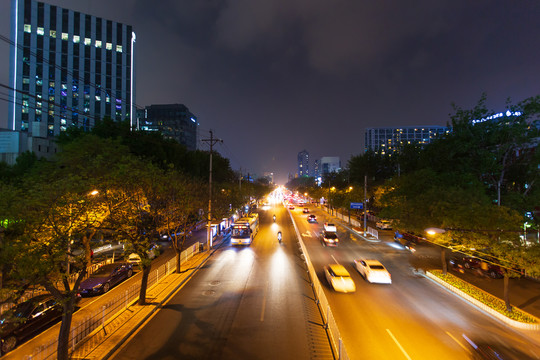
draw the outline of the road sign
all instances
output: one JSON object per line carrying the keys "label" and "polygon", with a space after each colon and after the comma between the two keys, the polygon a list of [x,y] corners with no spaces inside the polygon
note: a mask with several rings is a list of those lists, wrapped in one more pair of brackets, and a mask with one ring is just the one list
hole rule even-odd
{"label": "road sign", "polygon": [[350,208],[353,209],[363,209],[363,203],[351,202],[350,204]]}

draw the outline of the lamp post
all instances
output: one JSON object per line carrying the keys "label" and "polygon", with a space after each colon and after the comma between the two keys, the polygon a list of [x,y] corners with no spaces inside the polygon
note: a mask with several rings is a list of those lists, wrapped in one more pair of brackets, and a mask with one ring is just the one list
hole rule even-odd
{"label": "lamp post", "polygon": [[354,187],[350,186],[349,187],[347,192],[349,193],[349,198],[348,215],[348,221],[349,225],[351,225],[350,210],[351,207],[350,202],[351,199],[350,194],[352,192],[353,188]]}

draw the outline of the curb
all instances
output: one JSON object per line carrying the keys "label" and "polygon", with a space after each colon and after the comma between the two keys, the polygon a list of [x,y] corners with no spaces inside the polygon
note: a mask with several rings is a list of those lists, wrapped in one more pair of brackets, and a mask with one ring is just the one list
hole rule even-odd
{"label": "curb", "polygon": [[162,307],[165,302],[180,288],[190,279],[193,275],[197,271],[205,264],[212,254],[211,254],[204,258],[198,266],[193,269],[187,276],[166,295],[164,299],[157,304],[153,306],[153,308],[126,333],[119,342],[118,342],[110,349],[106,353],[102,358],[104,360],[109,359],[140,327],[143,324],[158,310]]}
{"label": "curb", "polygon": [[[441,286],[447,289],[452,292],[494,317],[513,327],[526,330],[540,330],[540,319],[537,318],[527,313],[531,317],[536,319],[539,321],[535,324],[525,323],[521,322],[511,319],[481,302],[475,299],[469,295],[464,292],[445,282],[434,275],[431,272],[427,271],[425,276],[432,280]],[[526,312],[520,309],[520,311],[526,313]]]}

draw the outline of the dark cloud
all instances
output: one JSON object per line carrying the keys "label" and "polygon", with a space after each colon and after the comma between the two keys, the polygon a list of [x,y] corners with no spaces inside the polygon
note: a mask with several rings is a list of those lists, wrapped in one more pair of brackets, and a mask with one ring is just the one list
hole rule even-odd
{"label": "dark cloud", "polygon": [[[65,0],[49,0],[55,4],[133,25],[137,38],[137,103],[142,106],[155,103],[185,103],[200,119],[201,137],[206,137],[210,128],[225,142],[219,150],[232,160],[233,166],[254,172],[275,171],[283,182],[288,172],[295,172],[296,153],[305,148],[315,157],[340,156],[344,165],[350,156],[362,153],[365,127],[419,125],[446,125],[453,101],[465,108],[473,106],[485,91],[488,95],[488,105],[496,110],[502,109],[507,96],[517,101],[538,94],[540,50],[538,46],[540,5],[536,0],[508,1],[421,1],[281,0],[114,0],[71,1]],[[8,64],[7,45],[0,44],[2,71],[1,80],[7,82]],[[8,35],[8,1],[0,3],[2,33]]]}

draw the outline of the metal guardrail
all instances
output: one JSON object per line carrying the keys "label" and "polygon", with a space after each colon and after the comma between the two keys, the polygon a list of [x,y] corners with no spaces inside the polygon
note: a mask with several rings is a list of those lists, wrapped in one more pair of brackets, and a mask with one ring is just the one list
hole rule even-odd
{"label": "metal guardrail", "polygon": [[[111,300],[100,309],[82,320],[72,324],[70,338],[70,350],[72,353],[83,340],[88,340],[87,337],[100,327],[104,327],[106,323],[120,312],[128,308],[134,301],[138,300],[141,283],[140,282],[131,286],[120,295]],[[57,339],[36,347],[31,355],[27,355],[22,359],[27,360],[40,360],[55,359],[58,341]],[[163,279],[168,275],[176,270],[176,257],[174,257],[167,262],[151,272],[149,276],[147,285],[149,289]],[[200,243],[195,243],[180,254],[181,262],[186,261],[194,255],[200,252]],[[87,355],[100,343],[94,343],[89,341],[90,345],[86,350]]]}
{"label": "metal guardrail", "polygon": [[299,231],[293,218],[289,210],[288,211],[292,220],[303,257],[307,265],[309,274],[312,282],[312,286],[320,308],[323,315],[323,320],[331,339],[331,345],[338,360],[348,360],[350,359],[348,355],[344,344],[341,337],[340,332],[323,289],[322,285],[319,280]]}

